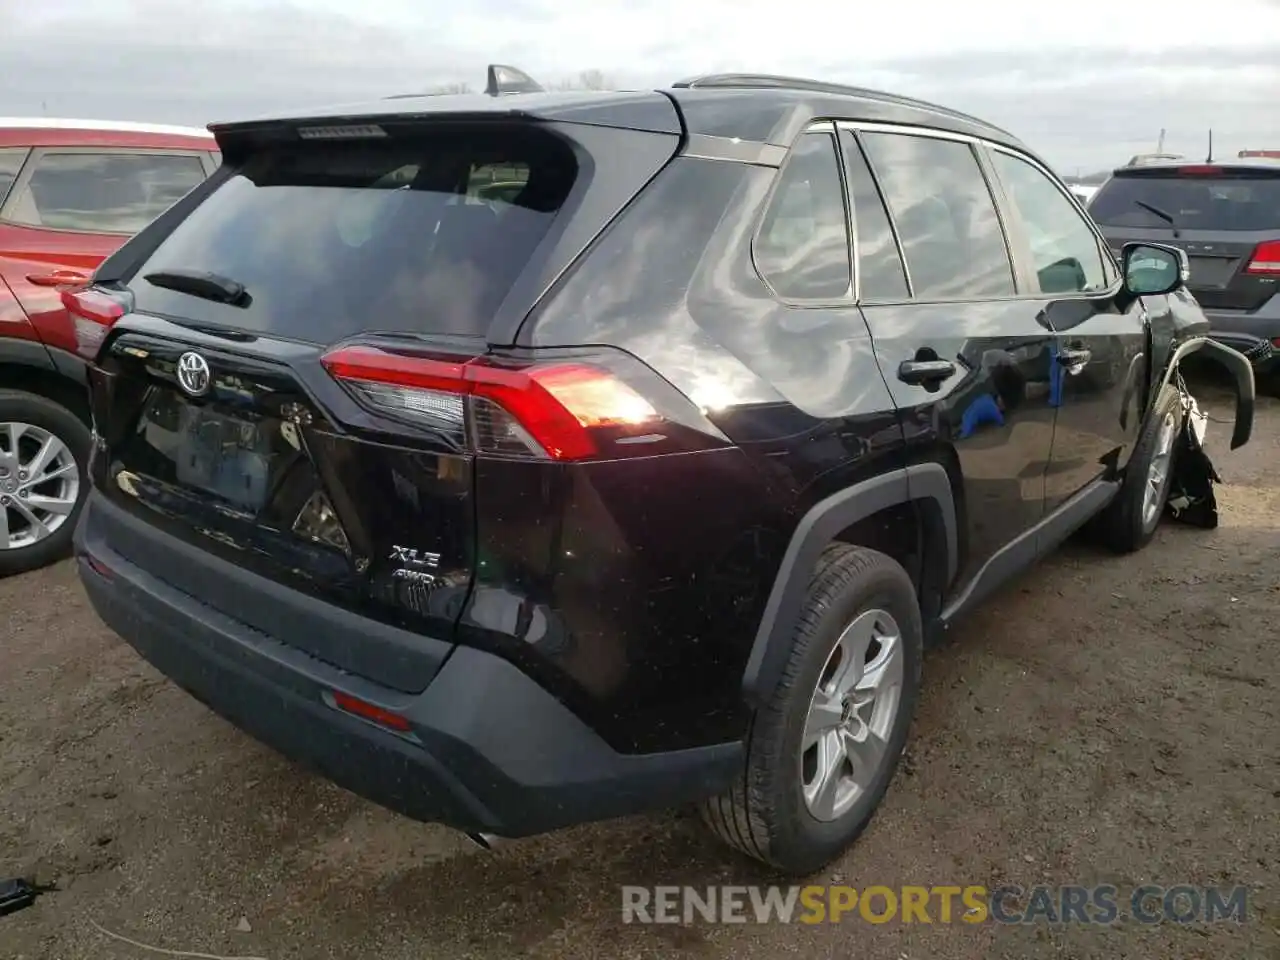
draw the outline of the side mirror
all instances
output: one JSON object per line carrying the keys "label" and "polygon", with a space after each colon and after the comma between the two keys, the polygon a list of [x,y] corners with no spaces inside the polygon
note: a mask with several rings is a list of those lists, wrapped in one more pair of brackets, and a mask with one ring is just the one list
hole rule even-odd
{"label": "side mirror", "polygon": [[1171,293],[1185,285],[1190,275],[1189,261],[1185,251],[1172,247],[1150,243],[1130,242],[1122,247],[1122,262],[1126,291],[1133,296],[1157,296]]}

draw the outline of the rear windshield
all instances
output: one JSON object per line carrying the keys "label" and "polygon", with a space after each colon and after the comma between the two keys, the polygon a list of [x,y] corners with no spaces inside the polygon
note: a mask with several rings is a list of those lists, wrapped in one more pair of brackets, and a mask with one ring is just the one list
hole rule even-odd
{"label": "rear windshield", "polygon": [[1099,224],[1118,227],[1167,228],[1171,217],[1179,229],[1215,231],[1259,231],[1280,229],[1280,177],[1261,175],[1206,176],[1202,175],[1116,176],[1106,183],[1093,198],[1088,211]]}
{"label": "rear windshield", "polygon": [[[497,308],[559,211],[578,174],[573,152],[564,142],[536,128],[509,126],[484,131],[443,129],[406,138],[299,142],[254,155],[234,169],[230,177],[164,240],[131,281],[138,311],[317,343],[329,343],[365,331],[484,334]],[[247,294],[235,306],[154,285],[144,278],[159,271],[210,272],[242,285]]]}

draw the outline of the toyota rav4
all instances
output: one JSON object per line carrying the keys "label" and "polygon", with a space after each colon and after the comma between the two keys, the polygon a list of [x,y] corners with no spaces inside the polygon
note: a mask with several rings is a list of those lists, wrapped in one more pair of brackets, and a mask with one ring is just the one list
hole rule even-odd
{"label": "toyota rav4", "polygon": [[1178,250],[1148,242],[1127,245],[1119,262],[1059,177],[1013,136],[973,117],[899,96],[802,80],[757,76],[706,76],[652,92],[506,93],[392,99],[312,115],[213,125],[224,165],[101,266],[90,289],[65,295],[90,372],[95,435],[91,497],[76,535],[80,574],[99,615],[163,673],[256,737],[387,808],[482,836],[516,836],[693,801],[730,845],[787,871],[808,872],[836,857],[868,823],[898,764],[920,688],[922,647],[985,595],[1090,520],[1117,552],[1144,546],[1162,516],[1184,411],[1177,364],[1191,351],[1212,354],[1237,376],[1236,446],[1252,428],[1253,378],[1242,356],[1209,340]]}

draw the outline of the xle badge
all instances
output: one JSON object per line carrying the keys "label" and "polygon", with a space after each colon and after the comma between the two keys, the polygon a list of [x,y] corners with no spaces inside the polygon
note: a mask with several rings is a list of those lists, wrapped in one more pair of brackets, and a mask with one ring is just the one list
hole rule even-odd
{"label": "xle badge", "polygon": [[389,557],[391,561],[401,565],[392,572],[393,579],[409,580],[418,583],[433,584],[437,580],[431,572],[438,568],[441,557],[439,553],[425,551],[393,544]]}

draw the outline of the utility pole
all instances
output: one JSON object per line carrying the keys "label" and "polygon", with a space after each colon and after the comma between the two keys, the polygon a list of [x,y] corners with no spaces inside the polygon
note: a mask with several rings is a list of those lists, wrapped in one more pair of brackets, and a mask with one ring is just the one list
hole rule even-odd
{"label": "utility pole", "polygon": [[1156,151],[1158,153],[1163,153],[1166,135],[1166,129],[1161,128],[1158,140]]}

